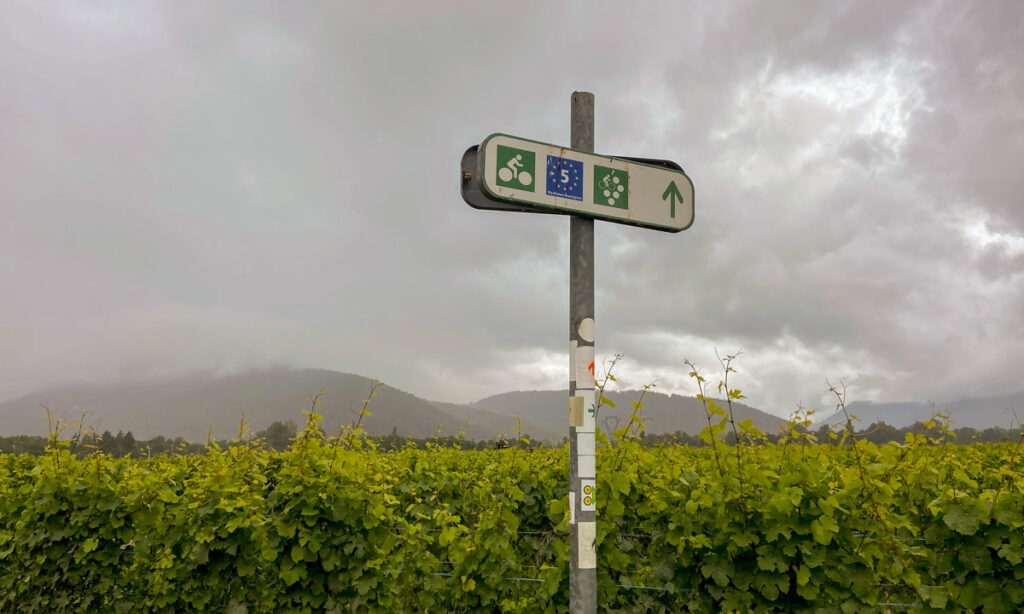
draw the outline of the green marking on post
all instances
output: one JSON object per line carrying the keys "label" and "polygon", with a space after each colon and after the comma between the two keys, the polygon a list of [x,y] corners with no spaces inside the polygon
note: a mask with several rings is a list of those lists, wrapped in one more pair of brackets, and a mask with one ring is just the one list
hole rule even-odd
{"label": "green marking on post", "polygon": [[593,190],[594,200],[596,204],[623,209],[628,209],[629,188],[628,183],[628,173],[624,170],[615,169],[594,164],[594,179]]}
{"label": "green marking on post", "polygon": [[531,151],[498,145],[496,158],[497,164],[497,185],[524,191],[535,192],[536,174],[535,153]]}

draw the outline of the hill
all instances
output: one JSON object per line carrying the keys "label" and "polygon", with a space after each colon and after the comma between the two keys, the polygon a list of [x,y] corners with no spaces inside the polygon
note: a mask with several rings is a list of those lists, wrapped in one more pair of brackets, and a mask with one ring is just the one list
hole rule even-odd
{"label": "hill", "polygon": [[[192,441],[204,442],[210,429],[215,439],[233,438],[238,430],[240,412],[244,412],[249,431],[262,430],[275,421],[291,420],[301,424],[315,394],[323,391],[319,411],[324,417],[323,429],[334,434],[342,424],[354,421],[373,381],[362,376],[320,369],[271,368],[224,376],[202,373],[158,381],[53,387],[0,403],[0,435],[44,435],[47,429],[42,404],[68,423],[77,421],[83,409],[91,412],[86,423],[97,431],[131,431],[136,438],[183,437]],[[515,436],[517,412],[523,423],[522,432],[535,440],[560,441],[567,431],[567,391],[516,391],[491,396],[468,405],[429,401],[383,384],[369,407],[373,415],[363,423],[370,434],[397,434],[419,438],[434,437],[440,424],[442,435],[454,435],[464,428],[467,439],[476,440]],[[1014,422],[1013,408],[1024,419],[1024,392],[1002,397],[966,399],[942,404],[853,402],[847,408],[860,419],[860,429],[880,420],[899,429],[931,417],[936,410],[951,415],[954,427],[1010,427]],[[697,398],[651,392],[645,397],[643,415],[647,417],[647,431],[653,434],[680,431],[695,435],[707,424],[703,408]],[[640,396],[638,391],[607,392],[616,407],[603,407],[599,416],[599,427],[609,432],[627,423],[631,404]],[[747,405],[735,404],[738,421],[749,417],[762,431],[774,433],[785,421]],[[822,420],[826,423],[837,423],[842,417],[834,414]]]}
{"label": "hill", "polygon": [[[897,428],[902,428],[919,421],[928,420],[937,412],[949,415],[954,427],[971,427],[979,430],[992,427],[1009,428],[1017,423],[1013,412],[1015,410],[1020,419],[1024,421],[1024,391],[1013,395],[985,398],[975,398],[935,404],[912,402],[890,403],[855,402],[847,406],[848,412],[860,418],[856,428],[864,428],[875,422],[883,422]],[[836,424],[844,420],[842,413],[829,416],[823,422],[829,424]]]}
{"label": "hill", "polygon": [[[518,412],[521,418],[561,437],[567,431],[568,391],[528,391],[504,393],[476,401],[472,406],[503,416],[514,416]],[[664,394],[651,391],[644,398],[643,416],[647,416],[646,429],[648,433],[657,434],[680,431],[696,435],[707,425],[705,411],[700,401],[694,397]],[[608,432],[627,424],[631,410],[631,403],[639,398],[639,391],[623,391],[619,392],[608,392],[604,395],[615,403],[615,408],[604,406],[599,410],[598,427]],[[776,433],[785,420],[749,406],[737,402],[734,406],[737,421],[749,418],[758,428],[767,433]]]}
{"label": "hill", "polygon": [[[83,409],[89,412],[86,423],[98,432],[131,431],[136,438],[146,439],[160,435],[204,442],[209,431],[217,440],[235,437],[243,411],[250,432],[261,430],[276,421],[302,422],[315,394],[323,391],[318,412],[324,416],[323,429],[335,434],[341,425],[354,421],[373,381],[362,376],[320,369],[271,368],[224,376],[202,373],[157,381],[119,383],[103,385],[69,385],[45,389],[0,404],[0,435],[40,435],[46,432],[43,404],[66,422],[77,422]],[[560,441],[567,433],[567,391],[519,391],[492,396],[468,405],[429,401],[383,384],[369,406],[372,416],[362,423],[368,433],[384,435],[392,433],[419,438],[434,437],[440,424],[444,435],[454,435],[465,427],[465,438],[472,440],[492,439],[499,436],[514,438],[517,412],[523,423],[521,432],[535,440]],[[645,399],[644,413],[649,433],[682,431],[696,435],[706,424],[704,410],[696,398],[649,392]],[[602,407],[598,426],[610,432],[628,422],[630,403],[639,397],[638,391],[607,393],[617,408]],[[783,420],[745,405],[736,404],[738,421],[749,417],[762,430],[775,433]]]}
{"label": "hill", "polygon": [[[315,394],[323,392],[318,410],[324,417],[323,428],[329,433],[337,432],[341,424],[355,420],[373,382],[366,377],[333,371],[314,369],[272,368],[225,376],[197,374],[154,382],[136,382],[105,385],[69,385],[39,391],[0,404],[0,434],[44,435],[47,428],[42,405],[48,405],[54,414],[69,422],[77,422],[83,409],[91,412],[85,422],[97,431],[131,431],[136,438],[150,438],[155,436],[182,437],[192,441],[206,441],[208,430],[218,439],[233,438],[237,433],[241,411],[251,431],[261,430],[273,422],[289,420],[301,424]],[[373,415],[363,422],[367,431],[376,434],[398,434],[420,438],[433,436],[441,423],[444,435],[457,434],[469,418],[465,436],[470,439],[488,439],[515,428],[512,419],[503,425],[496,416],[484,413],[479,421],[465,411],[450,414],[440,406],[403,391],[384,385],[379,388],[369,408]]]}

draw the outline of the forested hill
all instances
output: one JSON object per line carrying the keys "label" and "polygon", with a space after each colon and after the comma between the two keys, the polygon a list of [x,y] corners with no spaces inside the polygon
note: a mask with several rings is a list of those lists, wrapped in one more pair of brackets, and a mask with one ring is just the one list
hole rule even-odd
{"label": "forested hill", "polygon": [[[72,385],[43,390],[0,404],[0,435],[37,435],[46,433],[47,424],[42,406],[48,406],[53,414],[69,423],[78,421],[83,410],[88,411],[87,424],[97,431],[130,431],[136,438],[183,437],[191,441],[205,442],[210,432],[215,439],[236,437],[242,412],[251,431],[263,429],[275,421],[302,423],[315,395],[322,392],[317,410],[324,417],[323,428],[329,433],[336,433],[340,426],[355,421],[372,385],[371,378],[328,370],[275,368],[217,377],[209,374],[198,374],[155,382],[139,382],[104,385]],[[401,435],[420,438],[435,435],[440,425],[445,436],[457,433],[465,426],[467,439],[490,439],[503,432],[511,433],[515,427],[513,418],[497,425],[490,415],[480,420],[453,415],[430,402],[389,386],[381,385],[368,408],[372,415],[364,419],[362,426],[370,433]]]}
{"label": "forested hill", "polygon": [[[954,427],[966,427],[980,430],[990,428],[1009,428],[1013,426],[1019,426],[1024,419],[1024,392],[1013,395],[966,399],[936,403],[909,402],[897,403],[885,403],[857,402],[851,403],[847,408],[850,413],[858,418],[858,428],[862,428],[879,421],[900,429],[916,422],[928,420],[938,413],[946,415]],[[830,417],[824,422],[834,424],[844,420],[841,413]]]}
{"label": "forested hill", "polygon": [[[98,385],[70,385],[45,389],[0,404],[0,436],[46,434],[47,424],[43,405],[66,424],[77,422],[86,410],[86,426],[98,432],[130,432],[138,439],[181,437],[196,442],[237,437],[242,412],[250,432],[261,430],[276,422],[302,423],[315,395],[321,393],[317,412],[324,416],[323,427],[329,434],[356,420],[373,382],[369,377],[319,369],[271,368],[230,375],[194,374],[166,380]],[[515,436],[516,429],[536,440],[560,441],[567,430],[567,391],[516,391],[491,396],[467,405],[429,401],[385,384],[378,388],[362,426],[371,434],[424,438],[453,435],[464,429],[468,440],[487,440]],[[899,428],[930,418],[936,410],[950,414],[954,427],[1007,428],[1016,423],[1013,411],[1024,417],[1024,393],[1013,396],[932,405],[921,403],[851,403],[848,409],[859,417],[858,430],[880,421]],[[707,423],[702,404],[695,398],[649,391],[644,398],[643,416],[647,419],[646,432],[652,435],[679,432],[696,436]],[[640,397],[637,391],[606,392],[615,406],[605,405],[600,411],[598,426],[609,433],[628,422],[632,402]],[[785,420],[744,404],[734,403],[736,420],[750,419],[762,432],[776,433]],[[826,422],[839,419],[833,414]]]}
{"label": "forested hill", "polygon": [[[0,404],[0,436],[45,434],[47,427],[43,405],[67,424],[79,421],[82,411],[87,411],[86,426],[98,432],[131,432],[136,439],[148,439],[159,436],[205,442],[210,434],[215,439],[235,438],[243,411],[250,432],[264,429],[274,422],[290,421],[301,424],[314,396],[322,391],[317,412],[324,416],[323,428],[330,434],[356,419],[374,381],[363,376],[318,369],[273,368],[222,376],[195,374],[166,380],[98,385],[73,385],[49,388]],[[361,423],[368,433],[423,438],[435,436],[440,425],[442,435],[454,435],[464,429],[467,440],[485,440],[515,436],[516,429],[536,440],[560,441],[567,431],[567,391],[511,392],[489,397],[472,404],[455,404],[429,401],[383,384],[369,405],[370,415]],[[647,433],[654,434],[680,431],[695,435],[707,424],[703,408],[695,398],[649,392],[645,398],[643,414],[648,418]],[[630,401],[638,399],[638,391],[608,392],[615,406],[602,407],[598,426],[610,432],[629,421]],[[746,405],[736,404],[737,420],[749,418],[765,432],[777,432],[780,419]]]}

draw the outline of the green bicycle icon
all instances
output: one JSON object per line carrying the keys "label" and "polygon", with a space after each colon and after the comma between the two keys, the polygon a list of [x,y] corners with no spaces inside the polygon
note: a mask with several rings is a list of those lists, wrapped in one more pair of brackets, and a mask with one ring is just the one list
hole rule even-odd
{"label": "green bicycle icon", "polygon": [[522,154],[518,154],[506,163],[506,165],[498,170],[498,176],[500,180],[507,183],[515,179],[523,186],[530,186],[533,178],[530,172],[519,169],[523,165],[522,158]]}

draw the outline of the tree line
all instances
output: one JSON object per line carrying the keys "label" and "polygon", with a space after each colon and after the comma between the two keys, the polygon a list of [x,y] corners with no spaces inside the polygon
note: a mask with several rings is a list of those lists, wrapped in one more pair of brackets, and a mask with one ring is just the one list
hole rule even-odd
{"label": "tree line", "polygon": [[[1017,442],[1021,436],[1021,429],[992,427],[979,430],[971,427],[949,428],[945,424],[934,422],[930,423],[918,422],[899,429],[881,421],[872,424],[866,428],[854,432],[856,440],[869,441],[879,445],[891,442],[903,443],[909,434],[922,435],[932,439],[958,444]],[[656,434],[640,433],[639,438],[647,445],[676,445],[692,447],[704,447],[708,444],[695,435],[677,431],[672,433]],[[815,429],[805,429],[797,425],[793,430],[809,433],[817,443],[837,445],[847,443],[842,438],[829,436],[844,429],[844,425],[822,425]],[[770,434],[764,434],[764,439],[771,443],[777,443],[787,435],[782,433]],[[734,443],[734,436],[730,432],[726,437],[726,442],[730,444]]]}
{"label": "tree line", "polygon": [[[150,439],[136,439],[131,431],[112,433],[108,430],[98,435],[90,432],[77,434],[60,443],[68,446],[76,455],[83,456],[96,452],[115,457],[129,456],[139,458],[163,455],[189,455],[205,453],[210,445],[225,447],[234,442],[224,439],[198,443],[175,437],[158,436]],[[856,438],[877,444],[905,441],[909,433],[958,444],[1016,442],[1021,436],[1021,429],[992,427],[981,430],[969,427],[950,429],[940,424],[930,426],[920,422],[900,429],[882,422],[878,422],[854,433]],[[534,441],[529,435],[493,438],[489,440],[468,440],[460,436],[441,436],[417,438],[400,435],[395,428],[389,435],[365,435],[363,440],[378,451],[388,452],[412,448],[423,449],[434,447],[476,450],[515,447],[526,449],[554,447],[550,441]],[[279,451],[287,449],[300,431],[294,421],[278,421],[244,439],[246,443]],[[43,436],[14,435],[0,437],[0,453],[40,455],[46,451],[50,438]],[[680,431],[661,434],[651,434],[641,431],[637,439],[645,446],[671,446],[706,447],[706,443],[697,436]],[[840,427],[823,425],[818,428],[805,430],[819,443],[839,445],[843,439],[830,437],[829,433]],[[778,443],[783,434],[765,434],[767,442]],[[726,443],[733,443],[730,433]],[[565,437],[557,445],[565,445]]]}
{"label": "tree line", "polygon": [[[185,455],[204,454],[210,446],[224,448],[240,440],[212,439],[204,443],[193,442],[181,437],[156,436],[150,439],[137,439],[131,431],[118,431],[115,435],[108,430],[100,434],[89,432],[78,433],[58,441],[56,437],[25,435],[0,436],[0,454],[16,454],[43,455],[53,442],[67,447],[79,457],[100,453],[119,458],[124,456],[142,458],[163,455]],[[432,447],[471,449],[491,449],[517,446],[524,449],[551,447],[549,442],[533,441],[528,436],[476,441],[466,439],[461,436],[439,436],[420,438],[399,435],[395,429],[388,435],[365,435],[362,439],[377,450],[387,452],[410,448],[425,449]],[[299,433],[299,428],[293,420],[274,422],[266,428],[245,437],[241,441],[250,445],[259,446],[278,451],[287,450]]]}

